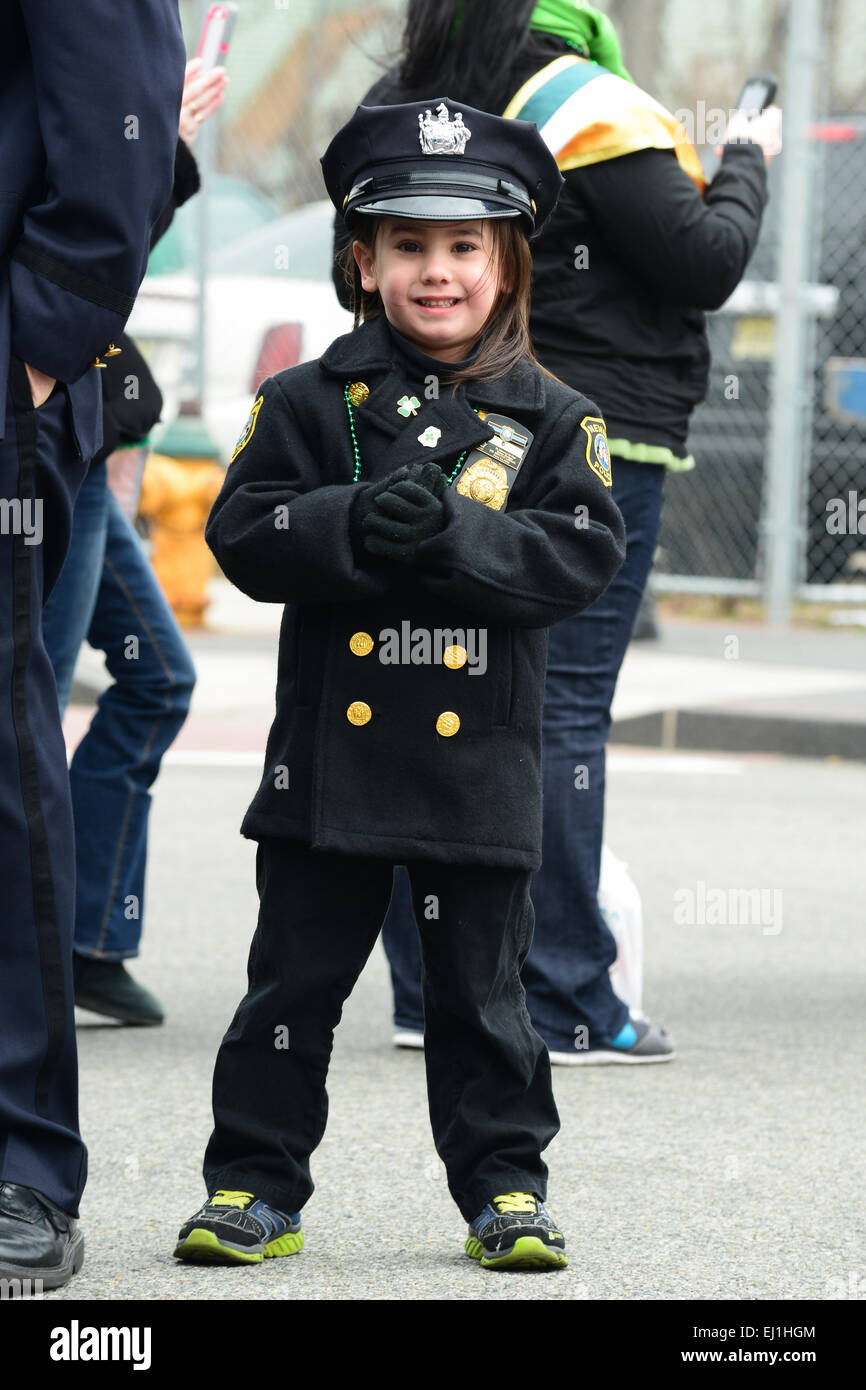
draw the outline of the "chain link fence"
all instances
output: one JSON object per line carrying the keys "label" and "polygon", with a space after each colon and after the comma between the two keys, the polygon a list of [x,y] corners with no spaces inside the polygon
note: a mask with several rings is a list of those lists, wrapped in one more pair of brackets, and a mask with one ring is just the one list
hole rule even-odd
{"label": "chain link fence", "polygon": [[[812,122],[815,202],[810,216],[811,274],[800,295],[808,363],[803,384],[804,478],[792,468],[791,487],[800,489],[801,523],[795,537],[795,594],[804,599],[835,602],[866,599],[866,174],[866,116],[844,112]],[[760,596],[764,574],[763,527],[773,361],[777,343],[778,286],[776,278],[783,224],[780,191],[783,155],[770,167],[770,198],[759,242],[742,285],[721,312],[708,316],[712,364],[707,399],[695,412],[689,437],[696,470],[669,479],[654,585],[656,589]]]}
{"label": "chain link fence", "polygon": [[[866,426],[866,114],[866,27],[852,0],[732,0],[720,11],[685,0],[610,0],[606,6],[622,36],[625,58],[636,80],[672,110],[696,114],[696,144],[708,165],[717,136],[701,137],[708,111],[729,107],[748,73],[776,69],[780,78],[780,103],[789,113],[803,94],[778,68],[795,11],[814,5],[822,40],[808,56],[817,77],[817,110],[809,113],[814,180],[807,218],[811,261],[797,302],[806,345],[801,389],[789,401],[805,446],[800,459],[791,458],[789,485],[799,499],[791,534],[793,593],[809,599],[866,599],[866,485],[863,480]],[[208,315],[208,422],[224,402],[231,424],[214,428],[222,454],[245,418],[251,382],[267,344],[301,342],[290,319],[304,320],[308,357],[322,350],[314,331],[342,332],[329,279],[330,234],[318,159],[334,132],[400,49],[404,0],[241,0],[228,65],[231,81],[224,107],[196,151],[207,177]],[[740,288],[722,310],[708,317],[712,367],[707,399],[695,413],[689,442],[697,467],[669,478],[654,588],[762,596],[773,523],[767,512],[774,367],[778,357],[779,265],[783,236],[791,235],[782,213],[784,151],[770,168],[771,197],[757,249]],[[180,0],[188,51],[194,53],[206,5],[201,0]],[[255,269],[256,256],[276,259],[286,244],[289,258],[268,292],[269,265]],[[232,360],[243,383],[237,402],[217,365]],[[231,329],[257,314],[261,320],[249,345]],[[231,276],[249,262],[250,293],[233,291]],[[190,204],[175,221],[192,229],[201,213]],[[497,61],[494,33],[489,58]]]}
{"label": "chain link fence", "polygon": [[811,465],[807,498],[807,542],[802,575],[813,597],[821,597],[821,587],[866,582],[866,117],[849,115],[816,126],[821,198],[818,219],[818,279],[839,291],[834,314],[816,321],[813,342],[811,386],[814,406],[810,453]]}

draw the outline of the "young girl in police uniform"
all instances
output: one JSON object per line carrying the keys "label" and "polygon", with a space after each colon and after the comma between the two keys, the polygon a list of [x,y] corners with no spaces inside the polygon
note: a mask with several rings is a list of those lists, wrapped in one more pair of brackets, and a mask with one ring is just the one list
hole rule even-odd
{"label": "young girl in police uniform", "polygon": [[594,404],[544,373],[531,354],[527,331],[530,273],[528,239],[554,207],[562,179],[533,123],[507,121],[442,98],[403,106],[359,108],[321,160],[328,192],[355,235],[350,266],[358,294],[357,327],[314,360],[263,382],[208,523],[206,538],[227,577],[254,599],[284,604],[275,711],[262,782],[241,827],[256,842],[260,912],[249,959],[249,987],[216,1057],[213,1093],[215,1127],[203,1162],[208,1201],[181,1229],[175,1255],[190,1260],[248,1263],[297,1251],[304,1245],[299,1212],[314,1190],[308,1160],[323,1136],[327,1112],[326,1077],[335,1023],[375,943],[389,902],[394,864],[407,865],[422,942],[427,1084],[433,1135],[455,1202],[470,1225],[465,1252],[489,1268],[565,1266],[564,1239],[544,1207],[548,1171],[540,1155],[559,1128],[546,1050],[531,1026],[518,973],[533,936],[530,876],[540,863],[541,807],[540,731],[548,626],[592,604],[624,558],[622,521],[612,499],[605,427]]}

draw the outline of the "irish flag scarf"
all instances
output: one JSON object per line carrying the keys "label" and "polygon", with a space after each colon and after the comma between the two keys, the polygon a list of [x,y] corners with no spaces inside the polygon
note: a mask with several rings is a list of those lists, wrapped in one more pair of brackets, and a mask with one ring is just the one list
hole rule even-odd
{"label": "irish flag scarf", "polygon": [[594,61],[566,53],[541,69],[520,88],[503,112],[504,117],[534,121],[562,171],[611,159],[646,148],[673,149],[681,166],[703,194],[707,183],[697,154],[680,122],[648,93]]}

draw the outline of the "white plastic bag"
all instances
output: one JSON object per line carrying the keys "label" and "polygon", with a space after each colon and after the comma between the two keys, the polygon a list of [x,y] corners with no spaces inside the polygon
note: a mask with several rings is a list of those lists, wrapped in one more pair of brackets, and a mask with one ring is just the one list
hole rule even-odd
{"label": "white plastic bag", "polygon": [[617,944],[617,959],[610,968],[610,977],[614,991],[628,1006],[632,1014],[641,1016],[643,979],[643,927],[640,894],[629,873],[625,862],[619,859],[603,843],[601,857],[598,900],[601,913]]}

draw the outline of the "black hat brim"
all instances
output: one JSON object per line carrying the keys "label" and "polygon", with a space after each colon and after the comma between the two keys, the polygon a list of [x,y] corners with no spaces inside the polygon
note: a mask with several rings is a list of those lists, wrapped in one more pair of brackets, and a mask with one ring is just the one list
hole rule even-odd
{"label": "black hat brim", "polygon": [[523,216],[529,222],[529,217],[511,204],[484,199],[436,194],[416,193],[410,196],[400,196],[389,194],[367,201],[362,201],[347,209],[345,220],[349,221],[354,213],[377,215],[402,216],[412,220],[425,221],[465,221],[475,219],[509,218]]}

